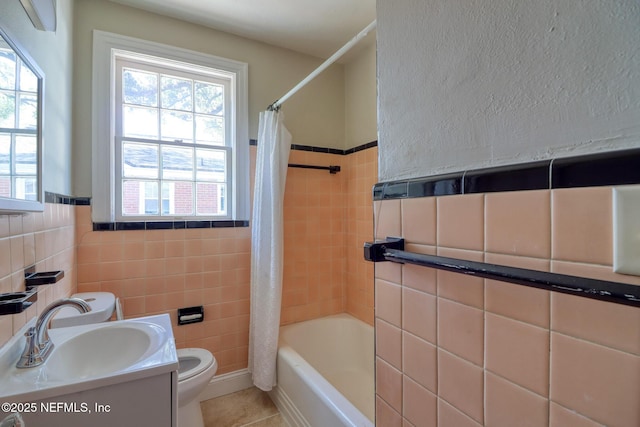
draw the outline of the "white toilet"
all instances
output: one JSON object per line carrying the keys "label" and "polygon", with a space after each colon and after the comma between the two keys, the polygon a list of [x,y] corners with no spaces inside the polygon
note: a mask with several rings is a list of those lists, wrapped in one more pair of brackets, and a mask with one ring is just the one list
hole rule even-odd
{"label": "white toilet", "polygon": [[178,427],[203,427],[204,425],[200,404],[197,398],[215,374],[218,366],[215,358],[208,350],[199,348],[186,348],[177,350],[179,362],[178,385]]}
{"label": "white toilet", "polygon": [[[218,365],[216,359],[208,350],[199,348],[177,349],[179,365],[178,378],[178,427],[204,427],[200,404],[197,398],[216,373]],[[119,302],[112,293],[104,292],[88,292],[71,295],[75,298],[80,298],[87,302],[92,308],[91,312],[82,314],[70,307],[63,307],[54,317],[51,322],[51,328],[75,326],[83,324],[98,323],[110,320],[115,311],[118,319],[122,318]]]}

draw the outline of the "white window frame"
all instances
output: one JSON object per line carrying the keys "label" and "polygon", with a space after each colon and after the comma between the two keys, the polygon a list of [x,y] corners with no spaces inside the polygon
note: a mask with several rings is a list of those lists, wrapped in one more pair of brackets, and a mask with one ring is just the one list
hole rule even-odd
{"label": "white window frame", "polygon": [[116,191],[116,179],[121,179],[116,174],[115,125],[116,106],[115,101],[115,57],[123,52],[131,52],[216,69],[234,75],[234,83],[231,89],[235,98],[235,108],[230,112],[234,115],[235,125],[231,130],[232,134],[231,161],[232,166],[231,177],[227,191],[231,191],[231,206],[227,206],[227,215],[223,217],[185,217],[185,219],[198,220],[202,219],[221,220],[229,219],[247,221],[250,214],[248,112],[248,64],[241,62],[176,47],[106,32],[93,30],[92,132],[92,222],[137,221],[161,221],[172,220],[173,217],[154,216],[130,218],[120,216],[116,210],[116,197],[121,197]]}

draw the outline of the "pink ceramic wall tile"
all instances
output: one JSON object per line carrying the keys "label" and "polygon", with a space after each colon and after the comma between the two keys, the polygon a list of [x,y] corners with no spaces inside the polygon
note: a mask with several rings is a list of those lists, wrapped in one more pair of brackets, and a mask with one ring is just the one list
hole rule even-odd
{"label": "pink ceramic wall tile", "polygon": [[550,193],[548,189],[538,191],[520,191],[491,193],[486,195],[485,204],[485,244],[486,250],[491,252],[541,258],[549,258],[551,253],[551,232]]}
{"label": "pink ceramic wall tile", "polygon": [[549,333],[547,329],[540,328],[503,317],[487,313],[486,318],[486,369],[507,379],[542,396],[548,396],[549,382]]}
{"label": "pink ceramic wall tile", "polygon": [[543,427],[548,425],[549,400],[527,390],[488,372],[486,373],[485,398],[485,425],[490,426],[503,427],[522,426]]}
{"label": "pink ceramic wall tile", "polygon": [[614,426],[633,426],[640,425],[640,412],[637,405],[640,400],[640,357],[552,332],[551,347],[551,376],[550,399],[566,408],[575,411],[599,423]]}

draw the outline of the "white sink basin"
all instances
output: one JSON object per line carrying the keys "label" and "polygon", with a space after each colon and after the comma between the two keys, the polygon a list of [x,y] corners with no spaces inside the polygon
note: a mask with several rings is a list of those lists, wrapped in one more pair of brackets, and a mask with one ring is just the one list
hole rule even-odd
{"label": "white sink basin", "polygon": [[120,323],[105,327],[93,329],[75,336],[60,344],[56,344],[53,351],[45,364],[45,371],[48,378],[70,379],[75,378],[81,379],[108,375],[125,369],[137,363],[148,353],[158,347],[163,330],[150,323]]}
{"label": "white sink basin", "polygon": [[48,331],[54,347],[44,364],[38,367],[21,369],[15,367],[17,349],[18,357],[24,344],[24,337],[20,343],[6,344],[14,351],[3,351],[10,354],[0,354],[0,399],[18,401],[30,401],[47,398],[145,377],[174,370],[178,368],[177,356],[169,317],[167,314],[135,319],[54,329]]}

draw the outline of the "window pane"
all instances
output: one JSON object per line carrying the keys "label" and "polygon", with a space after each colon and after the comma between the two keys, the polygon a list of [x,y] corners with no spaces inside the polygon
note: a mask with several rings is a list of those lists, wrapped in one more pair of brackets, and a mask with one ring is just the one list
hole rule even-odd
{"label": "window pane", "polygon": [[161,113],[161,132],[163,140],[169,140],[193,143],[193,115],[190,113],[162,110]]}
{"label": "window pane", "polygon": [[159,213],[158,204],[158,183],[154,181],[146,181],[124,180],[122,187],[122,215],[156,215]]}
{"label": "window pane", "polygon": [[191,112],[193,110],[192,103],[192,80],[175,78],[163,75],[161,78],[161,92],[162,108],[167,109],[182,110]]}
{"label": "window pane", "polygon": [[7,176],[0,176],[0,197],[11,197],[11,178]]}
{"label": "window pane", "polygon": [[158,190],[157,185],[145,185],[144,188],[144,198],[147,199],[156,199],[158,196]]}
{"label": "window pane", "polygon": [[162,146],[162,178],[165,179],[188,180],[193,180],[193,149],[167,146]]}
{"label": "window pane", "polygon": [[221,150],[197,149],[196,152],[196,179],[199,181],[213,181],[222,182],[226,181],[226,152]]}
{"label": "window pane", "polygon": [[197,193],[196,197],[197,203],[197,215],[226,215],[225,184],[215,183],[197,183],[196,186]]}
{"label": "window pane", "polygon": [[200,82],[195,82],[196,100],[196,105],[195,112],[204,114],[224,116],[224,86]]}
{"label": "window pane", "polygon": [[197,115],[196,118],[196,142],[201,144],[216,145],[225,145],[224,118],[220,117],[203,116]]}
{"label": "window pane", "polygon": [[23,175],[37,175],[37,144],[36,137],[31,135],[19,135],[15,137],[16,144],[15,151],[15,162],[16,174]]}
{"label": "window pane", "polygon": [[0,175],[11,175],[11,136],[8,134],[0,134]]}
{"label": "window pane", "polygon": [[37,200],[37,181],[36,177],[17,177],[15,183],[16,186],[15,191],[15,197],[19,199],[26,200]]}
{"label": "window pane", "polygon": [[158,122],[157,109],[123,106],[123,132],[125,137],[154,139],[158,139]]}
{"label": "window pane", "polygon": [[158,74],[128,69],[123,69],[123,97],[124,103],[154,107],[158,107]]}
{"label": "window pane", "polygon": [[173,182],[163,181],[162,187],[163,185],[162,215],[193,215],[193,182]]}
{"label": "window pane", "polygon": [[3,48],[7,46],[4,40],[0,40],[0,89],[4,89],[15,90],[16,56],[12,50]]}
{"label": "window pane", "polygon": [[126,177],[149,178],[158,178],[159,165],[158,152],[158,145],[131,143],[127,142],[123,144],[123,175]]}
{"label": "window pane", "polygon": [[10,92],[0,92],[0,127],[9,128],[15,128],[15,94]]}
{"label": "window pane", "polygon": [[158,182],[143,182],[144,194],[144,214],[151,215],[157,215],[159,211],[159,207],[158,205],[159,201],[158,194]]}
{"label": "window pane", "polygon": [[35,92],[37,91],[38,83],[36,75],[23,63],[21,63],[20,70],[20,91]]}
{"label": "window pane", "polygon": [[32,95],[20,94],[19,97],[19,103],[20,107],[19,114],[19,121],[18,128],[23,129],[37,129],[37,96]]}

